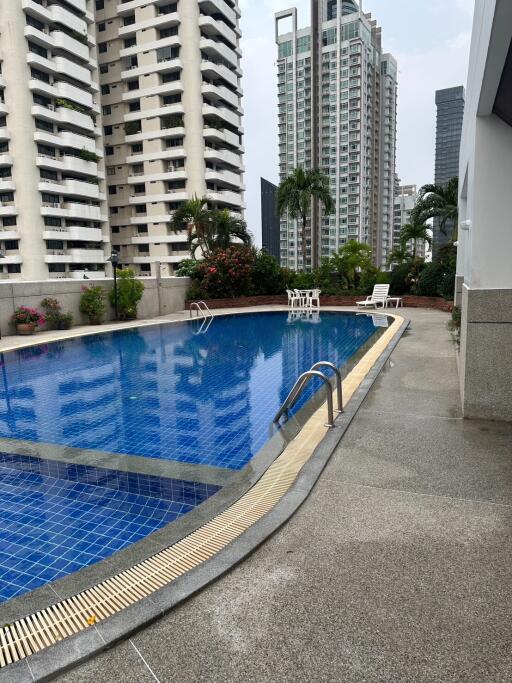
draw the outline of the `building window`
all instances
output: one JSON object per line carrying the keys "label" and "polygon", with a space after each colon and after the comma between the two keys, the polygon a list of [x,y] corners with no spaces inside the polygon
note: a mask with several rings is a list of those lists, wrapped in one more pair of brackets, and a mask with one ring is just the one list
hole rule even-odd
{"label": "building window", "polygon": [[108,49],[108,43],[106,42],[100,42],[102,43],[98,43],[98,50],[100,54],[102,53],[106,53]]}
{"label": "building window", "polygon": [[19,241],[17,240],[6,240],[4,244],[5,246],[5,250],[17,250],[19,246]]}
{"label": "building window", "polygon": [[108,72],[109,68],[109,64],[100,64],[100,65],[99,69],[101,74],[105,74]]}
{"label": "building window", "polygon": [[96,5],[96,10],[100,10],[104,9],[104,0],[96,0],[95,7]]}
{"label": "building window", "polygon": [[106,26],[105,22],[102,22],[98,23],[98,31],[100,32],[104,32],[106,30]]}
{"label": "building window", "polygon": [[10,273],[21,273],[21,265],[19,264],[8,264],[7,267],[7,272]]}
{"label": "building window", "polygon": [[109,196],[110,195],[118,194],[117,193],[117,186],[113,185],[112,185],[108,187]]}

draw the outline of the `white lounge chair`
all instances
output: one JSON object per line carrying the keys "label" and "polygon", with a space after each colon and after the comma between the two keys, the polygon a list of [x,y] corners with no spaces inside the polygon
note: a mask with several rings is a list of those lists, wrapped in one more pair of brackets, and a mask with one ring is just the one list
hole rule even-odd
{"label": "white lounge chair", "polygon": [[387,300],[389,292],[390,284],[376,284],[372,293],[365,301],[356,302],[358,307],[365,307],[372,306],[375,308],[377,308],[379,304],[383,307],[387,307]]}

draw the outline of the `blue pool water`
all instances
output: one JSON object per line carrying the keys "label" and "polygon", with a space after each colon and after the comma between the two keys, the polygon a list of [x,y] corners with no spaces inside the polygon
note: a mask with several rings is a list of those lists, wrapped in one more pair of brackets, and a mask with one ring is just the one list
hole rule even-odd
{"label": "blue pool water", "polygon": [[[197,334],[200,322],[186,322],[140,328],[79,338],[0,355],[0,437],[12,438],[228,468],[241,469],[261,448],[267,440],[273,416],[300,374],[318,360],[329,360],[342,367],[355,352],[378,332],[370,316],[322,312],[318,320],[288,320],[287,313],[273,312],[215,318],[205,334]],[[297,409],[320,387],[314,381],[298,404]]]}
{"label": "blue pool water", "polygon": [[0,601],[14,597],[94,563],[135,542],[188,512],[219,490],[216,486],[52,461],[30,457],[0,453]]}

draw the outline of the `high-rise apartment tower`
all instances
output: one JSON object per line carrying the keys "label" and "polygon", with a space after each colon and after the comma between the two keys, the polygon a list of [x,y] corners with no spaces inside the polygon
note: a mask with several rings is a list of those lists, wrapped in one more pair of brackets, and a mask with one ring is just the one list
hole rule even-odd
{"label": "high-rise apartment tower", "polygon": [[[462,130],[465,102],[465,90],[463,86],[459,86],[436,91],[437,122],[436,129],[435,176],[435,185],[444,185],[459,174],[459,162]],[[440,228],[439,219],[434,219],[433,234],[433,257],[436,257],[440,248],[451,240],[453,228],[452,222],[447,222],[443,233]]]}
{"label": "high-rise apartment tower", "polygon": [[207,196],[213,206],[240,213],[243,207],[242,129],[239,9],[237,0],[181,0],[177,2],[100,0],[96,5],[97,34],[100,69],[108,196],[113,246],[120,250],[120,259],[141,274],[156,275],[161,263],[161,274],[172,274],[175,266],[188,255],[186,231],[173,231],[170,222],[173,211],[188,198]]}
{"label": "high-rise apartment tower", "polygon": [[0,246],[2,250],[0,269],[2,277],[33,280],[61,277],[82,278],[87,271],[98,277],[105,276],[105,261],[109,251],[109,236],[106,201],[94,16],[93,0],[9,0],[0,4]]}
{"label": "high-rise apartment tower", "polygon": [[[369,14],[365,14],[354,0],[311,0],[311,27],[298,29],[297,10],[293,8],[276,14],[276,40],[278,47],[278,93],[279,161],[281,181],[297,166],[321,169],[329,178],[331,191],[336,207],[331,216],[323,215],[322,207],[314,203],[307,231],[307,258],[303,265],[301,250],[301,227],[286,215],[281,222],[281,264],[298,269],[315,267],[323,256],[329,256],[350,239],[371,244],[376,264],[383,265],[392,246],[396,134],[397,67],[394,57],[382,51],[381,30]],[[281,33],[281,22],[291,20],[291,31]]]}

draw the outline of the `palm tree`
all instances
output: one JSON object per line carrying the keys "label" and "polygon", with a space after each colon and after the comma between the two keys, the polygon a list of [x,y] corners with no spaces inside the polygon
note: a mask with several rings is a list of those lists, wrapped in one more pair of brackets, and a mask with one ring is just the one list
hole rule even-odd
{"label": "palm tree", "polygon": [[182,230],[186,228],[188,233],[188,241],[191,251],[192,258],[195,258],[196,251],[199,247],[203,252],[207,251],[207,239],[206,235],[211,218],[211,212],[207,209],[208,201],[206,197],[198,198],[196,194],[194,198],[187,201],[180,206],[174,213],[171,222],[171,227],[175,230]]}
{"label": "palm tree", "polygon": [[211,212],[211,220],[210,235],[211,237],[210,248],[212,252],[218,249],[226,249],[232,244],[234,239],[240,241],[244,244],[250,246],[252,242],[251,234],[248,232],[246,223],[241,217],[231,214],[228,209],[225,209]]}
{"label": "palm tree", "polygon": [[398,244],[389,254],[387,260],[387,266],[400,265],[410,259],[410,254],[405,244]]}
{"label": "palm tree", "polygon": [[430,236],[429,229],[427,225],[423,223],[410,223],[403,226],[400,235],[400,240],[402,247],[405,247],[409,241],[412,241],[413,251],[412,255],[414,260],[416,259],[418,242],[419,241],[427,242],[430,247],[432,244],[432,240]]}
{"label": "palm tree", "polygon": [[411,213],[412,223],[417,223],[421,224],[432,218],[439,218],[441,231],[446,235],[447,222],[451,222],[453,226],[452,241],[457,240],[458,212],[458,178],[454,177],[445,185],[426,184],[419,190],[419,197],[415,206]]}
{"label": "palm tree", "polygon": [[338,273],[342,273],[349,287],[356,287],[359,275],[360,271],[367,271],[373,267],[371,247],[367,244],[358,242],[355,240],[350,240],[340,248],[338,253],[333,256],[331,260],[334,267]]}
{"label": "palm tree", "polygon": [[311,211],[312,200],[315,199],[322,203],[326,215],[332,213],[335,205],[329,190],[329,180],[322,172],[316,169],[308,170],[301,168],[297,168],[278,186],[277,197],[277,206],[280,217],[287,211],[291,219],[300,220],[302,224],[302,249],[303,267],[305,269],[307,248],[306,235],[306,224]]}

